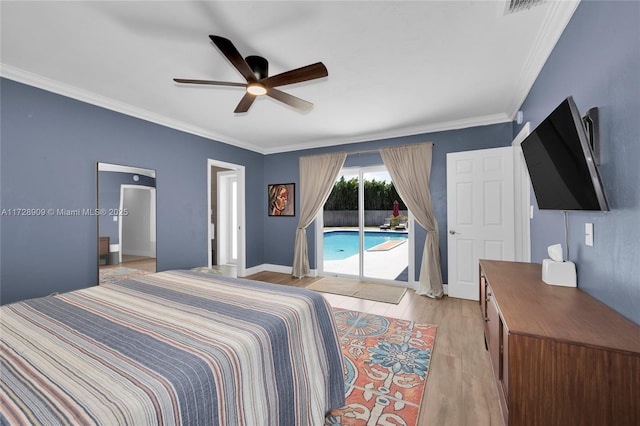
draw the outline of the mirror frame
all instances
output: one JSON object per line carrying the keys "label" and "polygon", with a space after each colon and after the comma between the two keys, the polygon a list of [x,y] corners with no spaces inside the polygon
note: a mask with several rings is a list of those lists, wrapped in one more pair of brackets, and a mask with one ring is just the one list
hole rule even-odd
{"label": "mirror frame", "polygon": [[[101,267],[107,265],[123,266],[122,259],[122,220],[116,218],[128,214],[128,209],[123,206],[122,194],[125,189],[124,186],[141,186],[146,188],[153,187],[152,198],[154,216],[149,222],[153,246],[152,251],[155,265],[153,271],[157,271],[157,227],[156,170],[146,168],[102,162],[98,162],[96,168],[96,214],[97,264],[97,284],[101,284]],[[132,179],[128,182],[124,179],[119,184],[120,188],[119,203],[118,207],[112,206],[101,206],[100,177],[100,172],[113,172],[127,174],[126,179]],[[104,234],[105,223],[103,217],[114,217],[114,222],[118,222],[118,239],[116,244],[112,243],[113,239],[109,236],[114,234],[113,230],[109,231],[110,235],[101,236],[101,221]],[[118,250],[111,251],[111,247],[118,244]],[[114,253],[118,253],[118,259],[114,261]],[[106,255],[105,264],[101,263],[102,259]],[[153,185],[149,185],[149,179],[153,180]]]}

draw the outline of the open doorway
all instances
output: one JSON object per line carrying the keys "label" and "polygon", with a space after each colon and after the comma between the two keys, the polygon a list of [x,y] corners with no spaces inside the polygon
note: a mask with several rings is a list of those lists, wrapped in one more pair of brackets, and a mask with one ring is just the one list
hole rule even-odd
{"label": "open doorway", "polygon": [[245,275],[245,235],[244,226],[245,220],[244,199],[244,166],[208,159],[208,205],[209,209],[208,226],[208,267],[218,269],[226,275],[241,276]]}
{"label": "open doorway", "polygon": [[155,221],[156,215],[156,193],[154,187],[131,185],[120,185],[120,212],[123,212],[119,222],[119,238],[120,244],[119,259],[120,263],[144,259],[156,259],[156,225]]}

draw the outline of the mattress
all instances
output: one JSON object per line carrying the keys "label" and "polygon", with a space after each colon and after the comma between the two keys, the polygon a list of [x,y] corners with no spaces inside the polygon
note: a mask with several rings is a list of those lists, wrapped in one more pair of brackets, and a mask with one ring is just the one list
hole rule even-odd
{"label": "mattress", "polygon": [[329,410],[344,405],[344,386],[342,356],[330,306],[321,295],[307,290],[191,271],[168,271],[48,297],[28,300],[1,307],[2,331],[1,335],[0,424],[203,425],[320,425]]}

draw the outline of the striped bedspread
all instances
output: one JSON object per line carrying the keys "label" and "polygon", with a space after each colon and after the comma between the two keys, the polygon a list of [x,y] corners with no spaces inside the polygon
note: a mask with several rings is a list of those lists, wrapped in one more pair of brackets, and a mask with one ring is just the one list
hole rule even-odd
{"label": "striped bedspread", "polygon": [[330,307],[319,294],[299,288],[287,287],[190,271],[168,271],[54,296],[15,303],[1,307],[1,339],[0,424],[155,425],[280,425],[284,426],[321,425],[328,410],[345,404],[342,357]]}

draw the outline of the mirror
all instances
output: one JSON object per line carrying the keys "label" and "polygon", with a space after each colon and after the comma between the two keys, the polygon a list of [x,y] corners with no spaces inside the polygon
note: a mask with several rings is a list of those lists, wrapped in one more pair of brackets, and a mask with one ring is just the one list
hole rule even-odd
{"label": "mirror", "polygon": [[98,219],[98,257],[99,283],[116,282],[128,277],[156,272],[156,170],[98,162],[97,172],[98,204],[96,212]]}

